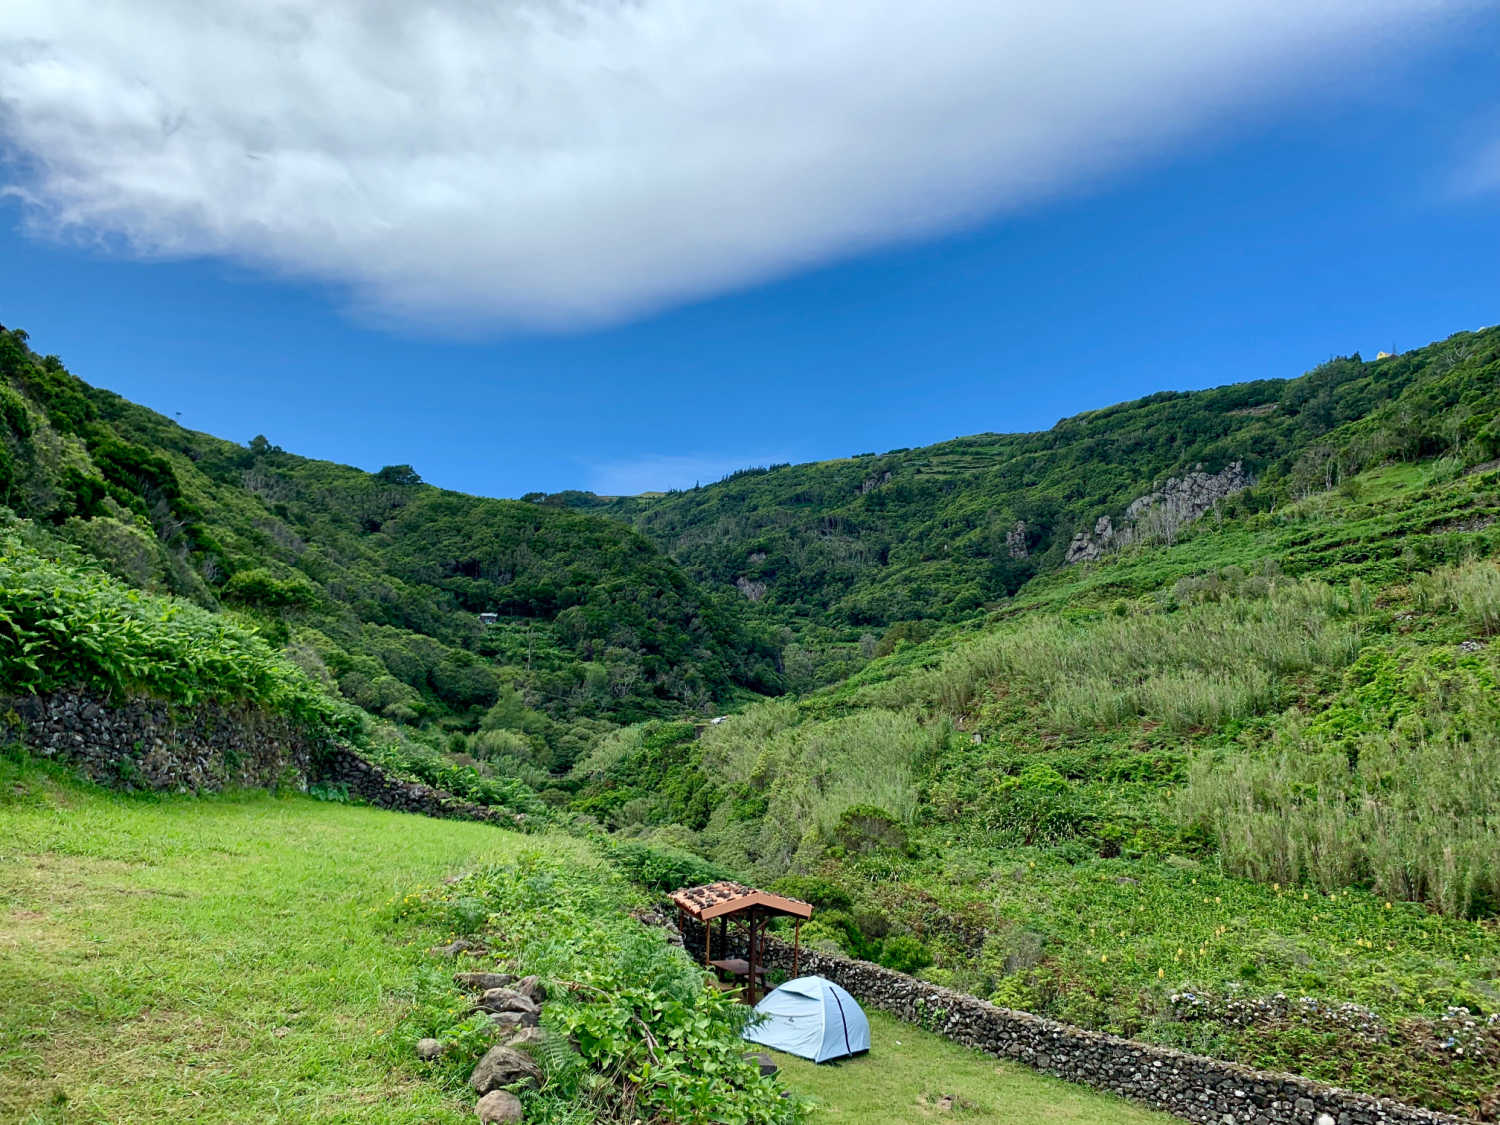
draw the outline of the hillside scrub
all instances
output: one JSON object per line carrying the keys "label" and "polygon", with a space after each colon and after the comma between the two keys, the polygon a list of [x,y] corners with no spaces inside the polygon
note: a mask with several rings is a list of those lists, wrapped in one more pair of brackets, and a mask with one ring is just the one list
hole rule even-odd
{"label": "hillside scrub", "polygon": [[[1380,895],[1423,902],[1452,915],[1489,916],[1500,910],[1500,664],[1494,649],[1467,638],[1456,645],[1432,648],[1403,640],[1369,647],[1347,672],[1344,690],[1311,716],[1293,711],[1278,724],[1268,745],[1258,753],[1204,753],[1196,761],[1177,808],[1213,832],[1228,870],[1266,881],[1311,882],[1326,894],[1344,886],[1369,886]],[[1416,614],[1452,614],[1463,632],[1490,633],[1500,591],[1500,566],[1486,560],[1420,577],[1411,588]]]}
{"label": "hillside scrub", "polygon": [[[746,862],[775,871],[801,868],[852,831],[857,838],[864,830],[848,821],[852,811],[867,810],[867,817],[891,822],[891,831],[898,837],[917,812],[916,762],[923,754],[937,752],[948,736],[941,726],[927,726],[916,713],[873,709],[826,722],[773,729],[773,725],[748,714],[707,730],[701,737],[700,770],[734,788],[763,795],[762,810],[753,828],[728,805],[722,806],[706,833],[725,838],[717,853],[724,862],[738,849]],[[842,846],[859,846],[857,841],[845,838]]]}
{"label": "hillside scrub", "polygon": [[[601,869],[557,862],[532,852],[513,863],[480,868],[454,884],[393,900],[388,908],[395,921],[417,920],[440,929],[475,937],[502,952],[501,966],[515,974],[541,975],[547,997],[541,1022],[550,1039],[537,1053],[546,1073],[540,1091],[527,1097],[527,1120],[574,1125],[595,1121],[663,1120],[693,1125],[730,1121],[750,1125],[792,1125],[806,1118],[800,1101],[782,1098],[779,1083],[762,1077],[740,1038],[749,1010],[729,994],[706,987],[703,972],[680,950],[667,945],[663,931],[642,926],[627,911],[643,902],[622,880]],[[409,1042],[428,1035],[450,1043],[473,1044],[475,1027],[488,1024],[488,1017],[469,1015],[450,982],[438,983],[434,973],[399,1033]],[[482,1050],[483,1038],[470,1048],[450,1051],[441,1065],[451,1087],[462,1084]]]}
{"label": "hillside scrub", "polygon": [[287,716],[325,737],[355,731],[358,712],[329,698],[302,670],[275,650],[253,631],[182,600],[141,593],[85,564],[42,556],[9,533],[0,542],[0,682],[10,691],[36,692],[79,686],[116,698],[139,692],[188,706],[204,699],[244,701]]}
{"label": "hillside scrub", "polygon": [[[1166,392],[1076,415],[1039,434],[975,434],[936,445],[799,465],[749,468],[710,485],[653,496],[605,498],[575,491],[536,499],[629,519],[702,583],[728,590],[743,582],[759,592],[755,614],[786,622],[825,622],[845,630],[881,629],[914,619],[962,620],[1006,601],[1034,579],[1062,568],[1071,537],[1107,514],[1120,523],[1131,501],[1196,468],[1212,473],[1239,461],[1257,480],[1256,487],[1221,500],[1209,522],[1261,512],[1344,485],[1357,474],[1391,462],[1443,458],[1459,469],[1499,457],[1500,330],[1492,327],[1370,362],[1357,355],[1333,359],[1297,378],[1258,381],[1195,392]],[[1148,512],[1135,541],[1148,547],[1175,542],[1186,529],[1174,520],[1154,529]]]}
{"label": "hillside scrub", "polygon": [[1184,582],[1154,604],[1138,605],[1124,615],[1081,619],[1037,614],[945,653],[935,668],[854,692],[853,700],[868,706],[928,706],[953,715],[964,715],[981,691],[1000,681],[1045,701],[1045,718],[1052,729],[1077,731],[1143,717],[1181,730],[1242,718],[1276,705],[1286,677],[1321,667],[1337,667],[1352,659],[1359,646],[1358,614],[1368,610],[1368,593],[1359,582],[1341,591],[1319,582],[1239,574],[1209,584]]}

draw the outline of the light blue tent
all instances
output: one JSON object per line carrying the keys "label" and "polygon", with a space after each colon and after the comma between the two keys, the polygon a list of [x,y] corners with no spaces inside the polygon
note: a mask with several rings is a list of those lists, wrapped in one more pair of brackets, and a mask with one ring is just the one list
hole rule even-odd
{"label": "light blue tent", "polygon": [[748,1041],[819,1062],[840,1058],[870,1050],[870,1033],[868,1020],[852,996],[840,986],[820,976],[805,976],[786,982],[768,994],[754,1009],[762,1018],[744,1032],[743,1037]]}

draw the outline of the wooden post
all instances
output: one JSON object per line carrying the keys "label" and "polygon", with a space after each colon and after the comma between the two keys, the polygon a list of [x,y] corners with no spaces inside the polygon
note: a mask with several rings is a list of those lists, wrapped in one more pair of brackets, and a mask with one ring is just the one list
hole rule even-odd
{"label": "wooden post", "polygon": [[727,916],[720,916],[720,934],[721,956],[726,958],[730,956],[727,933]]}
{"label": "wooden post", "polygon": [[711,958],[711,938],[712,934],[711,923],[708,919],[704,919],[703,924],[705,932],[705,968],[712,968],[709,964]]}
{"label": "wooden post", "polygon": [[749,920],[749,936],[747,956],[748,960],[748,970],[746,986],[746,1001],[751,1005],[755,1005],[756,953],[756,922],[753,907],[748,916]]}
{"label": "wooden post", "polygon": [[800,958],[800,931],[801,919],[797,918],[794,923],[794,952],[793,975],[794,979],[799,976]]}

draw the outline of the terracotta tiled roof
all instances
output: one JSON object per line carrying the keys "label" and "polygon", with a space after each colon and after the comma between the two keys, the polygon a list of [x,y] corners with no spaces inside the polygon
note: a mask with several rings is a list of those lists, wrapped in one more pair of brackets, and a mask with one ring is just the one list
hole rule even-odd
{"label": "terracotta tiled roof", "polygon": [[811,917],[813,907],[805,902],[753,888],[731,881],[722,881],[709,884],[681,889],[673,893],[672,900],[682,909],[697,918],[706,919],[734,913],[758,906],[774,912],[805,918]]}

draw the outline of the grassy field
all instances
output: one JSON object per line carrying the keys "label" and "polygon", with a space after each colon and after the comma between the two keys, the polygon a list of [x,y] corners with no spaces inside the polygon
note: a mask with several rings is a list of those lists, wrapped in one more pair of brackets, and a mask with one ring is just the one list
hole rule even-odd
{"label": "grassy field", "polygon": [[869,1012],[873,1049],[862,1057],[818,1065],[778,1052],[773,1055],[790,1087],[814,1101],[814,1123],[859,1123],[863,1125],[894,1125],[931,1119],[976,1122],[1037,1122],[1046,1125],[1143,1125],[1174,1120],[1168,1116],[975,1052],[879,1012]]}
{"label": "grassy field", "polygon": [[[414,922],[394,932],[379,907],[394,896],[481,863],[505,861],[537,840],[490,828],[264,794],[197,799],[124,797],[74,786],[28,770],[0,769],[0,1120],[22,1122],[455,1122],[472,1121],[471,1106],[423,1079],[413,1059],[383,1043],[398,1022],[423,949],[439,936]],[[554,854],[583,853],[583,845],[561,837],[545,841]]]}
{"label": "grassy field", "polygon": [[[576,839],[523,837],[480,825],[432,820],[293,797],[247,794],[207,798],[126,796],[106,792],[0,758],[0,1120],[32,1124],[92,1121],[455,1123],[473,1120],[468,1097],[420,1069],[404,1039],[416,1003],[414,983],[432,964],[423,950],[449,933],[389,905],[438,885],[452,873],[513,861],[541,845],[555,859],[577,858],[580,871],[594,862]],[[1159,1119],[1157,1114],[999,1062],[876,1014],[876,1052],[857,1062],[817,1069],[787,1059],[789,1084],[817,1101],[815,1121],[922,1121],[950,1093],[960,1119],[1127,1123]]]}

